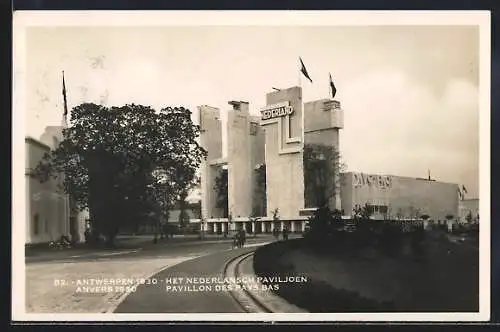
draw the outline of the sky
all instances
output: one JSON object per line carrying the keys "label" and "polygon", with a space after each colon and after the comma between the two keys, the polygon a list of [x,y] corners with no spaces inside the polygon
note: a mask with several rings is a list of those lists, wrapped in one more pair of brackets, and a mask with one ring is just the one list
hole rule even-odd
{"label": "sky", "polygon": [[[69,108],[86,101],[116,106],[134,102],[158,108],[169,106],[184,106],[196,113],[196,106],[208,105],[220,108],[224,122],[229,100],[249,101],[251,112],[257,115],[272,87],[285,88],[301,84],[303,91],[303,101],[329,98],[328,73],[332,73],[337,89],[336,99],[340,102],[344,111],[344,125],[340,137],[341,155],[349,171],[417,177],[428,177],[428,169],[435,180],[465,185],[468,192],[467,198],[479,197],[479,28],[471,26],[289,26],[201,26],[109,27],[29,27],[26,31],[26,135],[39,138],[46,125],[60,125],[63,110],[61,71],[65,72]],[[302,59],[314,83],[300,77],[298,56]]]}

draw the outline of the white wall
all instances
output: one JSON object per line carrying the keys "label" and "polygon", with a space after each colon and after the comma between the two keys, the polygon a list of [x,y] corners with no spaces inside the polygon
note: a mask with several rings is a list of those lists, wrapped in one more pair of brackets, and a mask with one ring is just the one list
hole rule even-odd
{"label": "white wall", "polygon": [[252,200],[253,192],[252,179],[253,171],[251,162],[250,137],[249,105],[245,103],[239,103],[239,109],[228,110],[227,131],[227,145],[228,149],[227,154],[228,178],[228,202],[229,210],[233,217],[244,216],[250,216],[252,211]]}
{"label": "white wall", "polygon": [[[42,184],[36,179],[28,175],[25,176],[26,186],[26,202],[27,206],[26,225],[26,243],[41,243],[56,240],[62,235],[69,235],[69,220],[68,197],[58,186],[62,180],[61,178],[57,180],[52,179]],[[27,137],[26,142],[27,159],[26,172],[28,174],[34,169],[45,153],[49,151],[49,147],[39,141]]]}
{"label": "white wall", "polygon": [[[344,189],[348,194],[350,186],[352,195],[351,198],[352,203],[346,202],[342,205],[348,214],[348,207],[352,209],[355,204],[364,205],[365,203],[377,205],[385,205],[389,206],[389,212],[392,218],[396,218],[399,211],[403,217],[410,217],[418,211],[418,215],[428,214],[432,220],[445,220],[445,215],[450,214],[457,218],[458,216],[458,185],[456,184],[433,181],[428,181],[424,179],[386,175],[381,175],[382,179],[388,179],[387,185],[380,185],[379,181],[380,176],[376,175],[356,173],[350,173],[344,175],[347,180],[344,186]],[[358,180],[361,178],[367,178],[372,175],[370,183]],[[348,195],[342,195],[345,200],[349,199]]]}
{"label": "white wall", "polygon": [[267,106],[283,102],[289,101],[291,106],[294,108],[294,112],[290,118],[291,124],[291,129],[290,136],[299,138],[299,142],[287,143],[286,136],[288,123],[286,117],[278,118],[276,122],[267,122],[261,121],[265,131],[266,180],[267,194],[267,215],[271,217],[273,211],[278,207],[280,217],[286,219],[298,216],[299,210],[304,208],[303,154],[302,149],[302,91],[300,87],[294,87],[287,89],[273,92],[266,95]]}
{"label": "white wall", "polygon": [[220,118],[220,113],[219,109],[212,107],[203,105],[198,107],[200,116],[200,124],[201,128],[200,139],[200,144],[208,153],[207,159],[202,162],[201,167],[201,176],[202,212],[203,218],[218,217],[222,217],[222,211],[216,207],[216,193],[214,190],[215,179],[217,175],[218,167],[210,164],[214,161],[222,158],[222,128]]}

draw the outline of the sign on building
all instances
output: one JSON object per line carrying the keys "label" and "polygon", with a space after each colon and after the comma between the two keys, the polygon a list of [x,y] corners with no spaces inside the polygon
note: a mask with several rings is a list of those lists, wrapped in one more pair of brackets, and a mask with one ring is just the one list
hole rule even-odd
{"label": "sign on building", "polygon": [[270,105],[261,110],[261,119],[263,120],[267,120],[279,117],[281,117],[293,114],[294,110],[292,106],[291,107],[289,102],[284,102],[278,104]]}
{"label": "sign on building", "polygon": [[384,189],[392,187],[392,180],[390,176],[372,175],[360,173],[353,173],[353,186],[355,187],[372,186],[382,188]]}

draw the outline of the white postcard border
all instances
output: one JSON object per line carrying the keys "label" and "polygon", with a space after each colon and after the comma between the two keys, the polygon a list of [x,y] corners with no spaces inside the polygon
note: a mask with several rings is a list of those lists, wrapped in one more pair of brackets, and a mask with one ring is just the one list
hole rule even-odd
{"label": "white postcard border", "polygon": [[[18,11],[13,14],[13,83],[12,182],[13,186],[12,197],[12,320],[19,321],[180,321],[430,321],[434,322],[459,321],[487,321],[490,317],[490,250],[490,131],[490,117],[491,27],[489,11],[330,11],[171,11],[130,11],[124,12],[100,11]],[[66,314],[37,314],[25,313],[25,270],[24,247],[26,231],[25,220],[25,160],[26,156],[24,143],[25,133],[25,74],[24,70],[26,56],[25,31],[26,27],[43,26],[128,26],[195,26],[193,25],[230,26],[252,25],[259,26],[294,25],[310,26],[333,25],[337,26],[370,25],[476,25],[480,27],[480,208],[481,220],[487,220],[480,223],[480,313],[356,313],[258,314]]]}

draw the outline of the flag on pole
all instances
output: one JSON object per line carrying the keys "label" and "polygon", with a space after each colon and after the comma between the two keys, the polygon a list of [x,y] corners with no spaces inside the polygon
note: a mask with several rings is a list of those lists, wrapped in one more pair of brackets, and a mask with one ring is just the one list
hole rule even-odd
{"label": "flag on pole", "polygon": [[66,88],[65,84],[64,71],[62,73],[62,90],[64,106],[64,113],[63,115],[65,120],[66,120],[68,112],[67,105]]}
{"label": "flag on pole", "polygon": [[329,76],[330,82],[329,82],[331,90],[332,98],[332,100],[335,96],[337,91],[332,78],[331,73],[329,73]]}
{"label": "flag on pole", "polygon": [[301,65],[301,71],[304,76],[308,79],[309,79],[310,82],[313,83],[312,79],[311,79],[303,62],[301,58],[299,56],[299,60]]}
{"label": "flag on pole", "polygon": [[467,193],[467,190],[465,186],[463,184],[462,187],[462,191],[465,193]]}
{"label": "flag on pole", "polygon": [[457,189],[459,196],[460,199],[463,200],[463,194],[461,190],[459,189],[461,188],[457,188]]}

